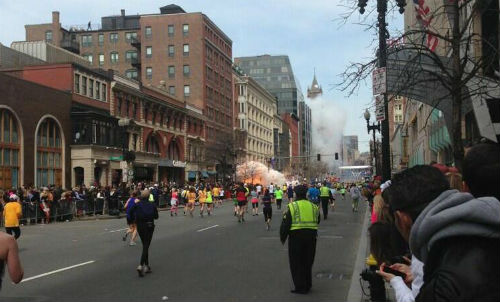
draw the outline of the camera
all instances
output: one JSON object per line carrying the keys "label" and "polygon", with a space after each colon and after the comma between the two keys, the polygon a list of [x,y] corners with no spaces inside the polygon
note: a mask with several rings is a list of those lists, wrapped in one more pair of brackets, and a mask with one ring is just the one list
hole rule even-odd
{"label": "camera", "polygon": [[[375,271],[376,267],[375,266],[370,266],[370,268],[365,268],[360,274],[361,278],[365,281],[371,282],[370,281],[374,280],[375,277],[378,276],[375,272]],[[375,269],[372,269],[372,267],[374,267]]]}

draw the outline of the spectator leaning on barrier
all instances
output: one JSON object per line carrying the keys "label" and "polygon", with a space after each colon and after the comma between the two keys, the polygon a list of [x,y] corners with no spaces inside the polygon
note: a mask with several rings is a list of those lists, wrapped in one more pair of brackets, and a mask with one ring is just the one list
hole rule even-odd
{"label": "spectator leaning on barrier", "polygon": [[439,170],[430,166],[416,166],[395,175],[392,181],[390,204],[395,217],[396,226],[402,235],[409,243],[413,255],[424,263],[424,283],[415,301],[500,301],[500,296],[500,260],[498,256],[500,252],[500,203],[495,197],[474,198],[471,194],[450,190],[447,180]]}

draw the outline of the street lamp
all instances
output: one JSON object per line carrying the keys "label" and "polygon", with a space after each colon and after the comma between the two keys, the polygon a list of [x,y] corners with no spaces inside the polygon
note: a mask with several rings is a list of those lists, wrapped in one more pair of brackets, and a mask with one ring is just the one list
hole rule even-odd
{"label": "street lamp", "polygon": [[377,124],[373,123],[371,126],[369,123],[370,117],[370,113],[367,108],[364,113],[364,117],[367,123],[367,127],[368,135],[372,130],[373,138],[373,155],[375,159],[375,169],[376,173],[380,172],[378,168],[378,161],[377,148],[376,144],[375,135],[376,131],[379,131],[380,134],[380,122],[377,122]]}
{"label": "street lamp", "polygon": [[[389,37],[387,30],[386,15],[387,11],[387,4],[388,0],[377,0],[377,4],[378,20],[377,24],[379,31],[378,67],[382,68],[387,66],[387,40]],[[384,93],[384,110],[385,118],[382,122],[382,177],[384,181],[391,179],[390,151],[389,140],[389,124],[388,120],[389,116],[387,93]],[[404,8],[406,4],[406,0],[395,0],[399,9],[400,14],[404,14]],[[365,8],[367,4],[368,0],[358,0],[358,5],[361,14],[365,13]],[[365,113],[365,120],[366,118],[366,111]]]}

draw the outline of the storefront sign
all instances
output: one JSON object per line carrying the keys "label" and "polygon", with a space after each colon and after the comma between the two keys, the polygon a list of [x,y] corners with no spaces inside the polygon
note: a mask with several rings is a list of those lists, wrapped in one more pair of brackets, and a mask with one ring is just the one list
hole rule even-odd
{"label": "storefront sign", "polygon": [[111,156],[110,159],[112,161],[121,161],[123,160],[123,156]]}
{"label": "storefront sign", "polygon": [[158,165],[162,167],[174,167],[185,168],[186,166],[186,162],[175,160],[165,159],[163,159],[159,161]]}

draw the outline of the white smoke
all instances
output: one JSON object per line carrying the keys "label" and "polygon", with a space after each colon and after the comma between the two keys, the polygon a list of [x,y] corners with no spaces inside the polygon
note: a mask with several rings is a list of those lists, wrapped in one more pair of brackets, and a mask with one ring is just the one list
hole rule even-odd
{"label": "white smoke", "polygon": [[236,175],[238,180],[250,184],[260,184],[266,186],[271,183],[275,184],[280,185],[287,183],[284,175],[281,173],[273,169],[268,167],[260,162],[251,161],[238,165],[236,169]]}
{"label": "white smoke", "polygon": [[[311,115],[312,123],[311,130],[312,148],[311,155],[322,154],[321,161],[327,163],[329,168],[333,170],[333,168],[341,165],[341,155],[342,147],[341,143],[344,131],[346,120],[346,112],[331,100],[328,100],[321,96],[308,100],[308,104],[311,109]],[[337,162],[332,154],[339,153],[339,159]]]}

